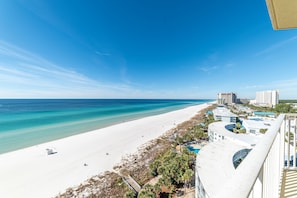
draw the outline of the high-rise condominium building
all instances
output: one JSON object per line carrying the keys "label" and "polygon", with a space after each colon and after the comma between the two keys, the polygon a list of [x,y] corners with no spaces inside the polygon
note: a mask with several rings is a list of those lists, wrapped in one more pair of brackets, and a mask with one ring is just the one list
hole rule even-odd
{"label": "high-rise condominium building", "polygon": [[231,92],[232,93],[219,93],[218,96],[218,104],[229,104],[236,103],[237,99],[237,98],[236,94]]}
{"label": "high-rise condominium building", "polygon": [[279,91],[277,90],[267,90],[269,91],[264,91],[256,92],[256,104],[263,106],[272,107],[279,103]]}

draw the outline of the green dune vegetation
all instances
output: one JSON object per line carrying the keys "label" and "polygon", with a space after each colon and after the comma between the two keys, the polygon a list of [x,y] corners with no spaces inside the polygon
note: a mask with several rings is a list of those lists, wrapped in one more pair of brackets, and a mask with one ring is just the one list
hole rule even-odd
{"label": "green dune vegetation", "polygon": [[[183,189],[190,189],[194,184],[194,175],[196,155],[195,153],[189,151],[185,145],[189,142],[196,142],[205,141],[208,139],[207,128],[210,123],[214,122],[213,114],[206,114],[206,110],[202,112],[204,113],[199,115],[197,120],[194,119],[185,123],[184,123],[176,128],[176,135],[174,139],[170,141],[171,146],[169,147],[152,160],[148,167],[148,178],[151,178],[146,183],[142,183],[142,188],[138,195],[139,198],[148,198],[171,197],[175,195]],[[135,197],[134,192],[130,191],[125,194],[125,198],[130,198]],[[207,110],[215,108],[213,106]]]}
{"label": "green dune vegetation", "polygon": [[[64,193],[56,197],[63,198],[81,195],[87,191],[94,193],[89,197],[105,197],[116,198],[120,197],[131,198],[148,198],[175,197],[178,193],[194,197],[194,190],[193,185],[196,155],[195,153],[188,151],[186,146],[188,142],[207,142],[208,137],[207,133],[208,125],[214,121],[213,116],[207,112],[215,108],[216,104],[202,110],[193,118],[178,125],[174,128],[168,131],[160,137],[150,142],[139,150],[139,152],[128,156],[122,160],[122,163],[113,167],[114,171],[93,177],[78,187],[74,188],[70,188]],[[141,189],[138,193],[127,185],[123,180],[123,176],[132,178],[140,185]]]}
{"label": "green dune vegetation", "polygon": [[291,103],[284,103],[282,102],[276,105],[274,106],[276,107],[263,107],[252,105],[244,105],[247,106],[254,110],[266,112],[283,113],[296,113],[297,111],[293,106],[293,104]]}
{"label": "green dune vegetation", "polygon": [[153,185],[148,185],[144,186],[143,190],[140,191],[139,196],[140,198],[149,197],[156,197],[156,195],[164,194],[168,194],[169,196],[174,192],[176,188],[182,186],[189,187],[189,183],[192,179],[194,173],[193,169],[195,161],[195,154],[191,153],[184,147],[181,152],[171,151],[166,152],[163,156],[161,156],[152,163],[149,166],[150,173],[154,176],[160,176],[157,182]]}

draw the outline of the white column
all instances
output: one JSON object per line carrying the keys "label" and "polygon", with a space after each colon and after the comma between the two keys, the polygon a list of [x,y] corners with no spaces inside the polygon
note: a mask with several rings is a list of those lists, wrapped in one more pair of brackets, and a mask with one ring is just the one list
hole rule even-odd
{"label": "white column", "polygon": [[288,139],[287,144],[287,157],[288,155],[287,163],[287,167],[290,168],[290,140],[291,126],[291,121],[292,120],[288,119],[288,124],[287,137],[287,141]]}
{"label": "white column", "polygon": [[262,189],[263,191],[263,168],[262,168],[258,176],[253,188],[253,196],[251,197],[256,198],[262,198],[263,194]]}
{"label": "white column", "polygon": [[293,159],[293,168],[296,168],[296,121],[297,120],[295,117],[295,120],[293,120],[295,123],[293,123],[294,125],[294,130],[293,135],[294,133],[294,137],[293,142],[294,140],[293,145],[293,152],[294,150]]}
{"label": "white column", "polygon": [[285,153],[285,139],[286,123],[286,119],[284,119],[280,128],[280,132],[279,130],[280,136],[280,154],[279,152],[280,156],[280,166],[281,170],[280,170],[281,172],[284,167]]}
{"label": "white column", "polygon": [[[283,132],[282,130],[283,134],[282,135],[284,140],[283,143],[283,154],[282,152],[283,156],[283,161],[285,161],[285,156],[288,154],[285,152],[286,148],[285,150],[286,143],[285,145],[286,137],[287,125],[288,121],[287,120],[287,116],[285,116],[285,119],[284,119],[282,127],[283,127]],[[286,168],[288,167],[284,165],[284,168]]]}

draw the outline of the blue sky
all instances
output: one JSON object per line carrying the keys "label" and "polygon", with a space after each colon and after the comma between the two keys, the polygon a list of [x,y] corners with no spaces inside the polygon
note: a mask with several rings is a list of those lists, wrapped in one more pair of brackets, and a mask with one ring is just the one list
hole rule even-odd
{"label": "blue sky", "polygon": [[0,98],[198,98],[215,98],[218,92],[235,92],[241,98],[255,98],[256,91],[279,89],[281,99],[290,99],[297,98],[297,29],[274,31],[272,27],[264,0],[229,0],[225,1],[217,0],[212,1],[198,0],[96,0],[50,0],[46,1],[34,0],[1,0],[0,5]]}

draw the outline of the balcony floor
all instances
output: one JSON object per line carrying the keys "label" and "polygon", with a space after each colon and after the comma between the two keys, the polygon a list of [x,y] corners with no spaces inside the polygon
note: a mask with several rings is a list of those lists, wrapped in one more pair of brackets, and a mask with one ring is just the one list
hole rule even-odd
{"label": "balcony floor", "polygon": [[282,198],[296,198],[297,196],[297,171],[296,169],[292,170],[287,170],[286,168],[283,173],[283,180],[282,180],[280,196]]}

